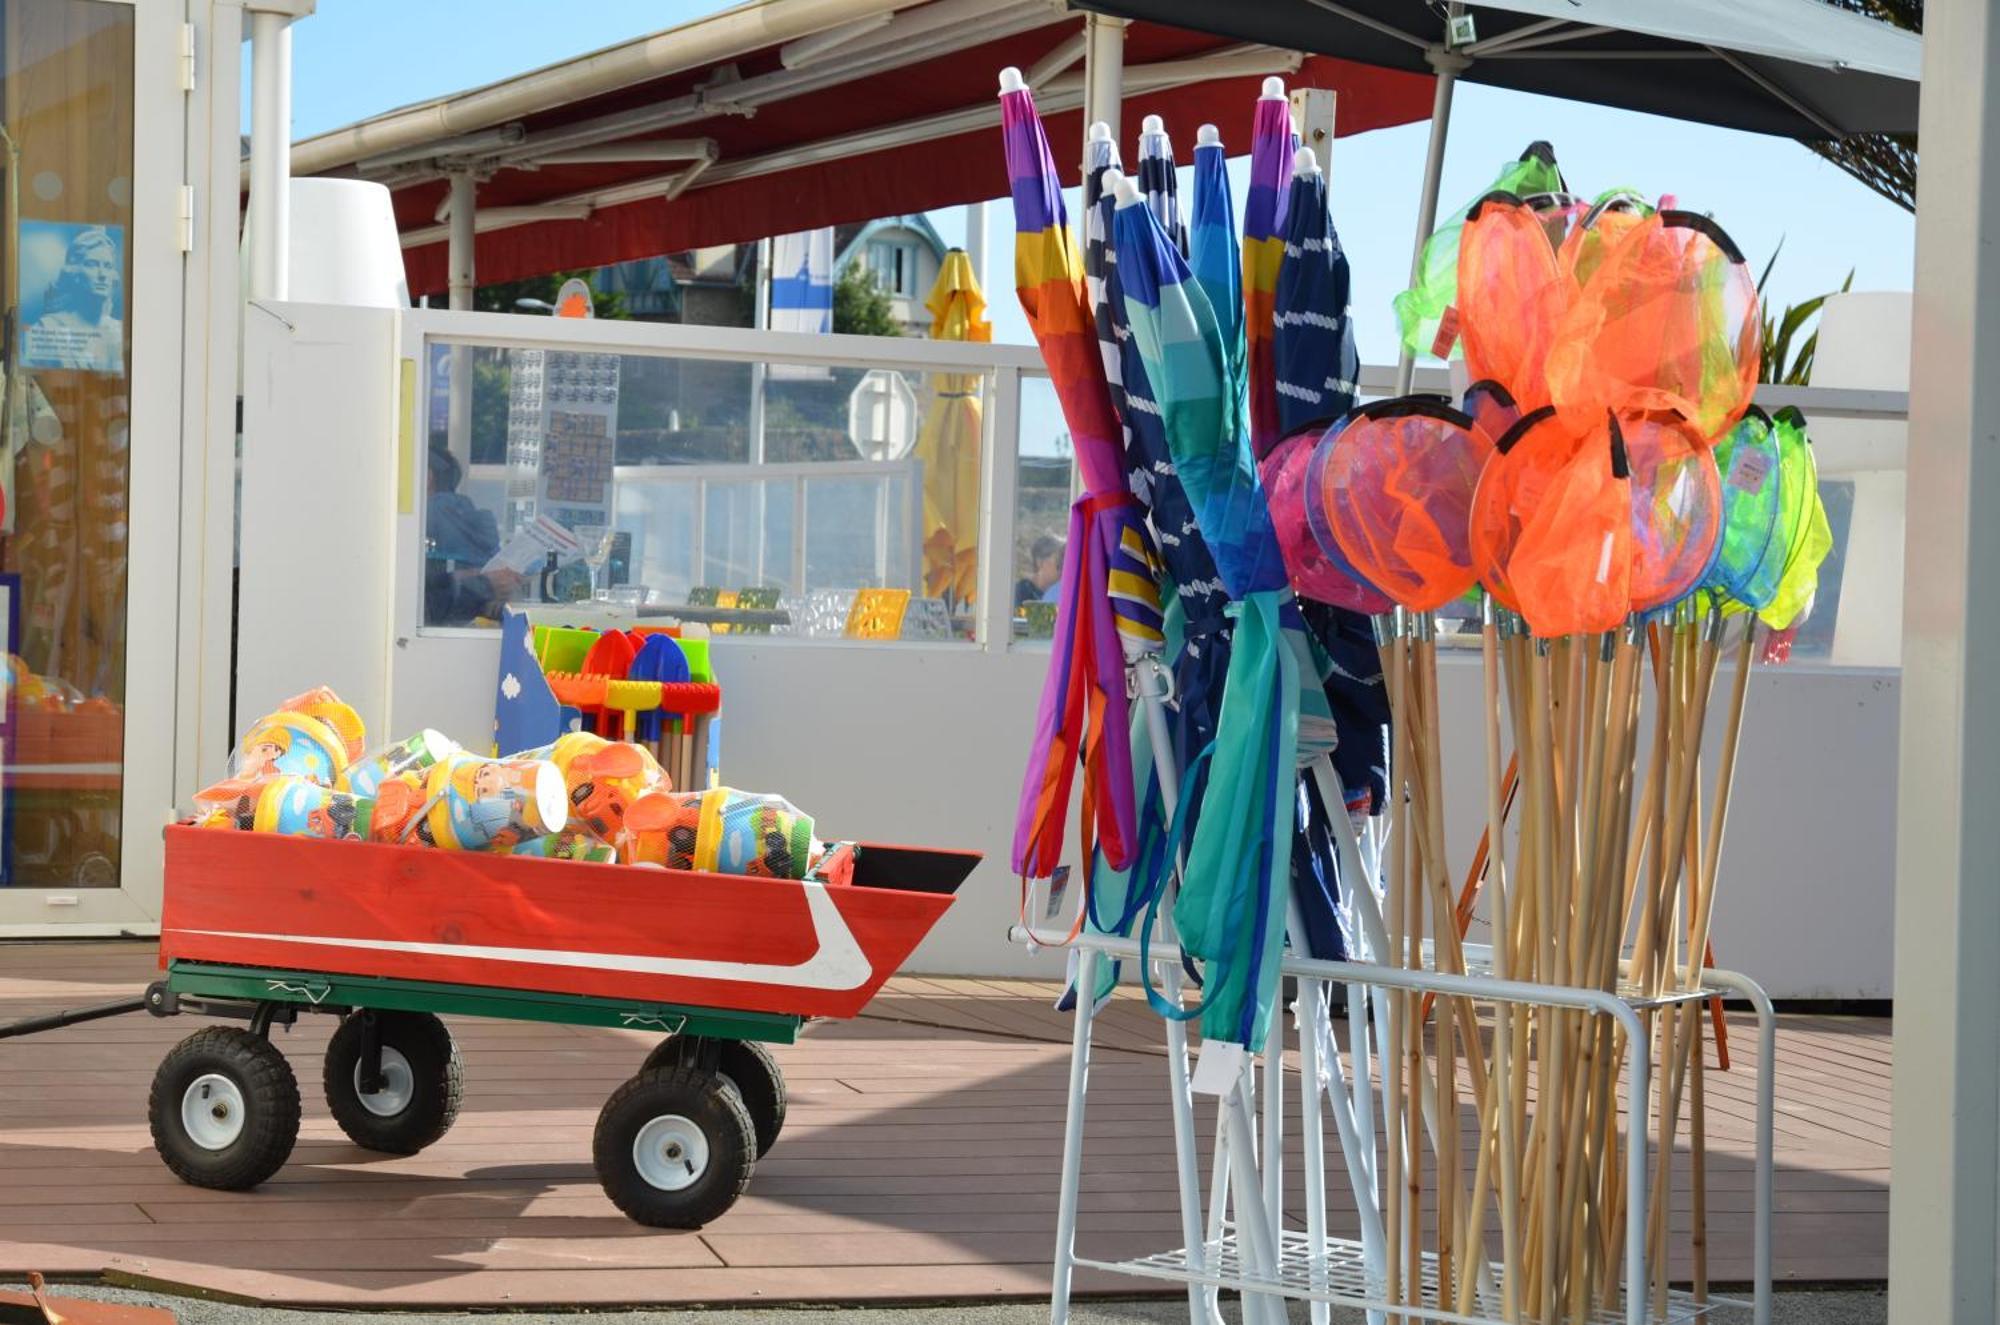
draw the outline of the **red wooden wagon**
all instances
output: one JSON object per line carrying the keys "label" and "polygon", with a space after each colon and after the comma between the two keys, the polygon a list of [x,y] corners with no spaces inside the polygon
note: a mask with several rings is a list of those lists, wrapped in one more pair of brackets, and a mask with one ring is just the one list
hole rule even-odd
{"label": "red wooden wagon", "polygon": [[601,1110],[593,1162],[606,1192],[635,1221],[695,1228],[725,1211],[746,1186],[757,1158],[776,1141],[786,1110],[783,1078],[762,1043],[789,1043],[806,1017],[854,1017],[941,917],[979,855],[872,844],[842,844],[803,882],[216,831],[180,826],[168,828],[161,952],[166,977],[149,989],[143,1005],[160,1016],[186,1011],[247,1021],[246,1027],[209,1027],[183,1040],[159,1067],[149,1101],[153,1136],[167,1166],[193,1185],[247,1190],[275,1174],[290,1154],[299,1128],[299,1088],[287,1060],[268,1040],[269,1027],[311,1011],[341,1018],[325,1056],[324,1089],[335,1120],[357,1145],[390,1153],[416,1153],[450,1128],[461,1097],[461,1062],[440,1013],[656,1029],[664,1039]]}

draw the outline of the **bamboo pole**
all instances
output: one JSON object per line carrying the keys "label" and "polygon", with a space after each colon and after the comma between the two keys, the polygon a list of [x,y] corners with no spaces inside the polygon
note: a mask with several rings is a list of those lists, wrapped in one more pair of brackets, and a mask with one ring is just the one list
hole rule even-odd
{"label": "bamboo pole", "polygon": [[[1386,1086],[1385,1127],[1389,1156],[1387,1191],[1389,1211],[1387,1261],[1391,1304],[1413,1303],[1406,1285],[1420,1282],[1420,1267],[1411,1230],[1421,1215],[1421,1157],[1416,1131],[1422,1096],[1405,1100],[1414,1079],[1409,1052],[1412,1009],[1408,993],[1398,990],[1388,999],[1395,1044],[1385,1047],[1383,1068]],[[1412,815],[1405,788],[1410,762],[1410,735],[1405,696],[1405,643],[1399,615],[1392,623],[1376,617],[1376,629],[1392,723],[1391,764],[1388,781],[1393,819],[1390,828],[1389,964],[1406,963],[1412,895],[1408,875],[1412,854]],[[1407,1325],[1408,1316],[1392,1315],[1393,1325]]]}
{"label": "bamboo pole", "polygon": [[[1508,881],[1505,866],[1504,812],[1500,785],[1500,722],[1498,626],[1494,601],[1488,596],[1482,602],[1482,644],[1487,722],[1488,821],[1487,838],[1491,854],[1491,919],[1497,977],[1513,979]],[[1517,1268],[1520,1251],[1517,1212],[1518,1187],[1512,1063],[1513,1005],[1500,1003],[1494,1035],[1495,1078],[1508,1088],[1507,1100],[1481,1112],[1493,1115],[1497,1154],[1502,1245],[1502,1316],[1509,1325],[1519,1322]],[[1472,1212],[1474,1220],[1466,1245],[1477,1250],[1483,1243],[1484,1186],[1476,1181]],[[1500,1091],[1490,1084],[1486,1099],[1493,1104]],[[1459,1314],[1469,1313],[1469,1303],[1461,1299]],[[1486,1125],[1482,1119],[1482,1164],[1486,1154],[1483,1139]]]}

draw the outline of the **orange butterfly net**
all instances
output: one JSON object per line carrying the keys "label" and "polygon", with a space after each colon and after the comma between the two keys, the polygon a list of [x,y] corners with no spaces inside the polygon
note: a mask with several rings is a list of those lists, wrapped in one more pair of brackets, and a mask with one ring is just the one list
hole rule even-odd
{"label": "orange butterfly net", "polygon": [[[1755,388],[1761,357],[1761,330],[1755,286],[1738,248],[1711,219],[1684,211],[1664,210],[1631,224],[1612,223],[1626,232],[1609,245],[1563,318],[1546,361],[1546,378],[1551,400],[1577,428],[1596,428],[1609,410],[1624,414],[1677,413],[1705,438],[1717,436],[1745,411]],[[1584,240],[1574,258],[1587,261]]]}
{"label": "orange butterfly net", "polygon": [[1564,424],[1552,406],[1543,406],[1522,416],[1496,440],[1493,453],[1480,476],[1469,515],[1469,541],[1475,571],[1484,587],[1500,604],[1515,612],[1522,610],[1511,579],[1510,568],[1525,525],[1539,508],[1551,482],[1577,451],[1581,439]]}
{"label": "orange butterfly net", "polygon": [[1336,542],[1363,576],[1396,602],[1414,611],[1433,611],[1465,593],[1478,579],[1469,542],[1469,514],[1475,489],[1495,443],[1469,416],[1432,397],[1405,397],[1371,404],[1352,415],[1327,457],[1321,477],[1321,495]]}
{"label": "orange butterfly net", "polygon": [[1630,589],[1632,611],[1645,612],[1671,604],[1695,589],[1706,576],[1722,530],[1723,498],[1719,471],[1707,442],[1684,421],[1672,415],[1614,419],[1611,424],[1620,431],[1629,466],[1634,547]]}
{"label": "orange butterfly net", "polygon": [[1550,402],[1545,363],[1577,291],[1574,281],[1558,261],[1558,244],[1564,240],[1571,220],[1582,215],[1581,205],[1563,195],[1550,195],[1532,203],[1510,193],[1496,192],[1483,196],[1470,211],[1460,237],[1457,297],[1465,359],[1473,377],[1501,382],[1524,410]]}
{"label": "orange butterfly net", "polygon": [[1617,420],[1609,415],[1581,441],[1571,458],[1549,477],[1532,511],[1524,519],[1505,570],[1521,611],[1534,634],[1541,637],[1608,631],[1618,626],[1630,611],[1634,549],[1632,489],[1628,459]]}

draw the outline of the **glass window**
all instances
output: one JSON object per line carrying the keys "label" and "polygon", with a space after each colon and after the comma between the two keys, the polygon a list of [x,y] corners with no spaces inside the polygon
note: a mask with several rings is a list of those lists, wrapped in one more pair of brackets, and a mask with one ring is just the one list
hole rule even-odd
{"label": "glass window", "polygon": [[427,357],[435,366],[462,357],[469,365],[469,408],[429,410],[429,489],[425,513],[424,614],[427,627],[490,626],[503,604],[598,599],[647,616],[674,616],[794,636],[839,637],[848,633],[859,590],[886,590],[903,611],[899,639],[973,638],[978,566],[978,475],[986,379],[980,374],[936,374],[888,365],[871,370],[730,362],[655,354],[579,353],[461,345]]}
{"label": "glass window", "polygon": [[868,266],[878,285],[889,294],[904,298],[916,297],[919,277],[916,249],[915,245],[885,240],[870,241],[868,252]]}
{"label": "glass window", "polygon": [[6,632],[8,701],[1,708],[0,885],[113,887],[119,883],[126,655],[130,321],[135,19],[131,5],[70,0],[8,0],[0,5],[5,34],[0,135],[10,217],[19,216],[0,279],[12,342],[4,348],[6,461],[0,467],[0,623]]}
{"label": "glass window", "polygon": [[1045,376],[1022,378],[1019,451],[1017,458],[1013,596],[1016,638],[1047,640],[1053,635],[1057,589],[1066,552],[1069,512],[1076,486],[1073,449],[1054,386]]}

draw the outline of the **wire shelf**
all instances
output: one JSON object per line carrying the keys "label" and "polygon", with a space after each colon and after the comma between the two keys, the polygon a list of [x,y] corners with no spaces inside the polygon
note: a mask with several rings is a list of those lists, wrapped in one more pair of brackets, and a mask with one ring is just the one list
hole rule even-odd
{"label": "wire shelf", "polygon": [[[1383,1280],[1369,1271],[1359,1241],[1329,1238],[1323,1242],[1323,1260],[1314,1256],[1312,1242],[1303,1232],[1287,1231],[1282,1234],[1277,1278],[1247,1270],[1234,1232],[1226,1232],[1219,1242],[1206,1243],[1200,1269],[1192,1268],[1185,1247],[1114,1263],[1078,1257],[1075,1264],[1119,1274],[1324,1302],[1349,1308],[1390,1310],[1399,1316],[1456,1325],[1498,1325],[1502,1318],[1497,1290],[1474,1294],[1474,1314],[1461,1314],[1439,1306],[1390,1305]],[[1688,1325],[1722,1308],[1742,1305],[1718,1298],[1701,1303],[1685,1292],[1670,1292],[1665,1315],[1647,1314],[1650,1325]],[[1592,1325],[1627,1325],[1621,1292],[1619,1306],[1595,1309],[1585,1319]],[[1425,1252],[1421,1263],[1425,1297],[1435,1302],[1438,1282],[1436,1254]],[[1496,1283],[1500,1267],[1493,1265],[1492,1274]]]}

